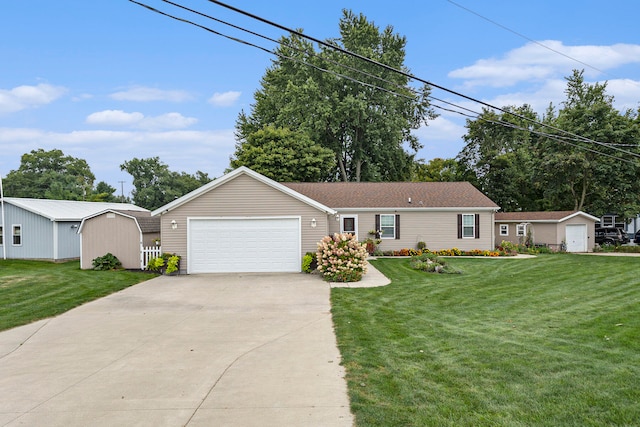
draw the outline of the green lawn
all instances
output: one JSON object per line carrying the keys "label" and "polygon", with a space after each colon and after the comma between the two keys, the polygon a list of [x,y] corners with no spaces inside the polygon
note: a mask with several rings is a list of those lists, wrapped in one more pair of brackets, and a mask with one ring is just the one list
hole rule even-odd
{"label": "green lawn", "polygon": [[392,284],[380,288],[332,289],[332,308],[339,345],[346,369],[352,408],[359,426],[640,426],[640,258],[573,255],[541,255],[534,259],[448,259],[451,265],[463,271],[462,275],[440,275],[410,270],[408,259],[380,259],[372,263],[391,280]]}
{"label": "green lawn", "polygon": [[149,273],[125,271],[104,271],[80,270],[79,261],[56,263],[42,261],[0,260],[0,331],[60,314],[72,308],[146,280],[156,276]]}

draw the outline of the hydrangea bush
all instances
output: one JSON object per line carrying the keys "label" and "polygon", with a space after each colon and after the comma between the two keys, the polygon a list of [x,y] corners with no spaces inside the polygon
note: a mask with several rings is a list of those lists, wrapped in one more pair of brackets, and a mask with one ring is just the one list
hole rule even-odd
{"label": "hydrangea bush", "polygon": [[356,237],[349,233],[344,234],[336,233],[332,236],[325,236],[318,244],[318,249],[316,253],[318,266],[317,268],[323,275],[324,280],[334,282],[353,282],[360,281],[367,270],[367,263],[366,259],[368,254],[365,245],[357,241]]}

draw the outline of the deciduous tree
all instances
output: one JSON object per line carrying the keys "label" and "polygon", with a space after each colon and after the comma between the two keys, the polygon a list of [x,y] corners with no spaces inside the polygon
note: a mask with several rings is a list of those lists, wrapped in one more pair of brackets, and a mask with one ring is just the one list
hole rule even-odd
{"label": "deciduous tree", "polygon": [[[421,146],[411,131],[435,116],[428,103],[429,88],[424,86],[418,92],[410,90],[408,77],[325,46],[316,51],[315,46],[296,34],[282,39],[278,52],[279,56],[263,77],[250,114],[241,113],[237,122],[237,135],[240,144],[245,144],[252,133],[270,125],[304,132],[313,141],[333,151],[336,168],[322,180],[365,181],[396,180],[410,179],[415,153]],[[345,10],[339,24],[341,37],[327,41],[334,45],[397,69],[407,71],[404,65],[406,38],[395,34],[390,26],[382,31],[365,17]]]}

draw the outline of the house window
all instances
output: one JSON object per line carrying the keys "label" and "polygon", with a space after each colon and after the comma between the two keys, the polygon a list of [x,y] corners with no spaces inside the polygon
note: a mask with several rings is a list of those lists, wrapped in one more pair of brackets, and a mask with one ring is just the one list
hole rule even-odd
{"label": "house window", "polygon": [[382,214],[384,215],[380,215],[380,229],[382,232],[381,238],[386,239],[395,239],[395,215]]}
{"label": "house window", "polygon": [[463,238],[474,238],[475,234],[475,218],[473,214],[463,214],[463,225],[462,223]]}
{"label": "house window", "polygon": [[507,236],[509,235],[508,230],[508,224],[500,224],[500,236]]}
{"label": "house window", "polygon": [[400,215],[390,214],[380,214],[375,216],[375,228],[383,233],[380,236],[381,239],[400,239]]}
{"label": "house window", "polygon": [[0,224],[0,246],[3,245],[3,228]]}
{"label": "house window", "polygon": [[518,237],[522,237],[526,235],[526,224],[517,224],[516,229],[516,234]]}
{"label": "house window", "polygon": [[13,244],[15,246],[20,246],[22,245],[21,236],[21,225],[14,225],[12,226]]}
{"label": "house window", "polygon": [[479,221],[480,217],[479,214],[457,214],[458,230],[458,239],[467,238],[473,238],[477,239],[480,238],[480,232]]}
{"label": "house window", "polygon": [[357,217],[355,216],[342,216],[341,219],[341,233],[350,233],[354,235],[358,234],[357,233]]}

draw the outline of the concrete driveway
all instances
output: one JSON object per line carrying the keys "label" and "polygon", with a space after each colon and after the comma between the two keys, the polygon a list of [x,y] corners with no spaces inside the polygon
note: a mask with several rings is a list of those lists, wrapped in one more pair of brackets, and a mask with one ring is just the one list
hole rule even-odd
{"label": "concrete driveway", "polygon": [[353,422],[330,313],[329,286],[317,277],[301,274],[230,274],[159,277],[70,311],[58,317],[0,333],[0,426],[351,426]]}

